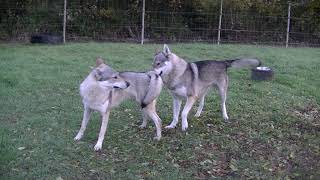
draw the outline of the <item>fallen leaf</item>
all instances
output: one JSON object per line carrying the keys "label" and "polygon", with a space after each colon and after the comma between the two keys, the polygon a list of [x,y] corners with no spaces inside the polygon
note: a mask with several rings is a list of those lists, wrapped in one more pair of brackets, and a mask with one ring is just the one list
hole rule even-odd
{"label": "fallen leaf", "polygon": [[24,150],[26,148],[24,147],[19,147],[18,150]]}
{"label": "fallen leaf", "polygon": [[235,165],[231,164],[230,163],[230,167],[233,171],[237,171],[238,169]]}

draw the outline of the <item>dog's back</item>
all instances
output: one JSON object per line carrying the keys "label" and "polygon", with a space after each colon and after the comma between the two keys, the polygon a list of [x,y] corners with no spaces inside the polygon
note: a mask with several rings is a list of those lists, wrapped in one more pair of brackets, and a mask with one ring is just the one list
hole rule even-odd
{"label": "dog's back", "polygon": [[130,85],[127,89],[123,90],[123,93],[127,93],[129,95],[134,97],[135,99],[141,106],[143,108],[157,98],[160,94],[162,87],[162,81],[160,77],[154,73],[136,72],[122,72],[121,71],[120,76],[130,83]]}
{"label": "dog's back", "polygon": [[218,81],[222,78],[224,78],[227,76],[226,72],[229,67],[238,68],[251,68],[259,66],[262,63],[257,59],[250,59],[245,58],[241,59],[225,60],[220,61],[212,60],[206,60],[193,62],[197,67],[200,81],[208,82],[213,81]]}
{"label": "dog's back", "polygon": [[223,61],[207,60],[202,61],[192,62],[197,65],[198,71],[199,80],[203,82],[211,82],[220,78],[223,78],[220,76],[226,76],[227,64]]}

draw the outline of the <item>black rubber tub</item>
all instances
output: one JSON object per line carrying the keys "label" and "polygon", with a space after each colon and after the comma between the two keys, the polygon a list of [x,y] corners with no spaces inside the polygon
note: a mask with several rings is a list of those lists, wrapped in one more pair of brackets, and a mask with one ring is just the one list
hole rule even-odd
{"label": "black rubber tub", "polygon": [[58,44],[63,42],[63,37],[60,35],[50,34],[44,33],[40,33],[42,34],[35,34],[31,36],[30,41],[31,43],[35,43],[52,44]]}
{"label": "black rubber tub", "polygon": [[268,67],[257,67],[253,69],[252,68],[251,74],[251,78],[254,80],[261,80],[268,81],[273,79],[274,73],[272,69]]}

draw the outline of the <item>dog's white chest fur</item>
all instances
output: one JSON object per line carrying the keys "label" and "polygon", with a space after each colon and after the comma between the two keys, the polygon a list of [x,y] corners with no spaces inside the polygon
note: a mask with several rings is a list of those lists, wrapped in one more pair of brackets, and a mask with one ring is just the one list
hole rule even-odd
{"label": "dog's white chest fur", "polygon": [[96,81],[92,80],[94,78],[89,75],[81,84],[80,87],[80,94],[82,98],[83,103],[87,106],[94,110],[96,110],[102,112],[106,112],[106,110],[109,104],[108,95],[107,91],[99,86],[99,85]]}

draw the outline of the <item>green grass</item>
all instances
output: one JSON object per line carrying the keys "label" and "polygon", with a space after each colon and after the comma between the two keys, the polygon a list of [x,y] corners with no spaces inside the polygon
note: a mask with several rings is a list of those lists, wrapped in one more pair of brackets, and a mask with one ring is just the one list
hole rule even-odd
{"label": "green grass", "polygon": [[[72,43],[64,45],[49,46],[45,45],[4,44],[0,45],[0,179],[55,179],[59,177],[66,179],[169,179],[188,178],[186,179],[217,177],[224,178],[258,178],[271,179],[280,178],[315,179],[320,176],[320,140],[319,136],[320,124],[320,80],[320,50],[313,48],[285,48],[236,45],[182,44],[171,45],[171,51],[189,60],[234,58],[239,57],[259,57],[264,64],[273,68],[275,72],[275,79],[269,83],[250,80],[250,71],[229,69],[230,82],[227,103],[228,111],[232,124],[223,124],[219,106],[219,98],[214,91],[207,97],[204,111],[200,118],[194,118],[195,106],[189,117],[189,128],[186,134],[180,131],[181,126],[174,130],[163,132],[163,139],[159,143],[152,140],[155,130],[152,123],[144,130],[139,130],[137,126],[142,122],[138,106],[133,102],[128,101],[112,111],[102,152],[94,152],[93,147],[97,139],[100,123],[97,113],[92,117],[84,138],[79,142],[74,142],[73,138],[79,129],[82,116],[82,106],[78,90],[79,84],[90,70],[89,66],[93,66],[96,57],[101,56],[116,70],[144,71],[150,69],[154,51],[162,45],[145,45],[117,43]],[[165,89],[158,100],[158,113],[165,125],[172,121],[171,98]]]}

